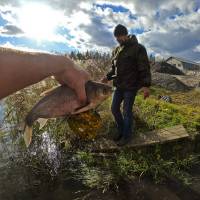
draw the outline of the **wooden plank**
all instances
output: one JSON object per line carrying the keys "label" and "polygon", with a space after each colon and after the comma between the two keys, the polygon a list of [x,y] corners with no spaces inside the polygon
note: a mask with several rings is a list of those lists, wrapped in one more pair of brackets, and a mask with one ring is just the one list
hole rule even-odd
{"label": "wooden plank", "polygon": [[115,142],[104,137],[95,140],[91,147],[92,152],[105,152],[120,151],[121,148],[136,148],[138,147],[152,145],[157,144],[161,144],[167,142],[178,140],[189,137],[188,133],[182,125],[177,125],[175,126],[158,130],[156,130],[137,135],[133,137],[132,141],[128,144],[122,147],[117,146],[117,144]]}

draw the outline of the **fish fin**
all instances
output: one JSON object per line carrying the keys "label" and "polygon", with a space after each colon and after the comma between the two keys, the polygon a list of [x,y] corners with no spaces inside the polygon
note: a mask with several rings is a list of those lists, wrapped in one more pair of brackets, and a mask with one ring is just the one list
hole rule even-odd
{"label": "fish fin", "polygon": [[101,104],[97,105],[94,109],[95,112],[98,112]]}
{"label": "fish fin", "polygon": [[32,140],[32,127],[31,127],[27,125],[25,126],[24,135],[24,139],[27,149],[30,144]]}
{"label": "fish fin", "polygon": [[88,101],[85,105],[80,106],[74,110],[76,111],[86,107],[87,106],[91,105],[90,104]]}
{"label": "fish fin", "polygon": [[46,96],[52,92],[50,91],[52,91],[58,86],[51,88],[45,91],[40,94],[40,97]]}
{"label": "fish fin", "polygon": [[84,112],[93,108],[94,108],[94,104],[92,103],[90,103],[85,106],[80,107],[76,108],[74,112],[70,113],[73,114],[78,114],[82,112]]}
{"label": "fish fin", "polygon": [[25,122],[24,121],[19,123],[15,126],[14,127],[14,128],[20,131],[23,131],[25,126]]}
{"label": "fish fin", "polygon": [[42,129],[45,125],[47,123],[48,119],[40,118],[36,120],[38,121],[36,122],[38,122],[40,126],[39,125],[39,129]]}

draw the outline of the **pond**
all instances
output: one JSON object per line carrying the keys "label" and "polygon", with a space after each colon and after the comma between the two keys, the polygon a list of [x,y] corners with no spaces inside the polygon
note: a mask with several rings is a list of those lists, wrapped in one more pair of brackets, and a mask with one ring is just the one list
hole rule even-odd
{"label": "pond", "polygon": [[[67,157],[64,165],[69,165],[63,170],[60,169],[61,165],[62,156],[54,141],[49,136],[47,132],[42,133],[40,144],[33,145],[32,148],[26,149],[23,144],[22,135],[22,130],[17,126],[12,127],[12,124],[2,124],[5,121],[3,103],[1,103],[0,110],[1,133],[0,142],[0,200],[9,200],[46,199],[73,199],[79,197],[78,191],[83,191],[87,189],[80,181],[76,181],[69,175],[65,175],[71,171],[69,163],[72,163],[73,155]],[[65,176],[60,174],[62,170]],[[15,124],[14,120],[13,124]]]}

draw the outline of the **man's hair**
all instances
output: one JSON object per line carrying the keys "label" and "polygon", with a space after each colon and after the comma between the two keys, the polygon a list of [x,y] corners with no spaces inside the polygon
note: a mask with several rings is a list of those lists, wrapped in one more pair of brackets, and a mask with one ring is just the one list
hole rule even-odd
{"label": "man's hair", "polygon": [[128,31],[126,27],[120,24],[119,24],[115,27],[114,31],[114,35],[115,37],[124,35],[128,35]]}

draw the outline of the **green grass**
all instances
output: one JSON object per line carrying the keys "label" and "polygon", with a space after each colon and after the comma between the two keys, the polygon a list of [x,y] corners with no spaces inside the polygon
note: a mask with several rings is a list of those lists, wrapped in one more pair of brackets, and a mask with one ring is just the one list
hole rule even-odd
{"label": "green grass", "polygon": [[[81,163],[81,167],[75,167],[76,178],[81,179],[87,186],[99,188],[106,190],[113,186],[117,189],[117,183],[121,178],[128,177],[132,177],[146,175],[151,175],[156,182],[160,181],[165,177],[166,173],[170,173],[186,182],[188,181],[180,171],[181,170],[191,166],[197,160],[192,156],[181,159],[175,156],[169,159],[164,159],[160,153],[160,149],[155,148],[155,152],[151,153],[149,152],[145,154],[139,151],[130,152],[122,152],[113,159],[109,159],[105,158],[101,159],[93,157],[92,155],[83,151],[77,152],[77,162]],[[158,87],[151,87],[151,95],[149,99],[144,100],[141,92],[137,95],[134,108],[133,107],[136,122],[137,132],[145,132],[150,130],[164,128],[176,125],[181,124],[187,129],[188,133],[192,135],[200,131],[200,106],[199,101],[200,97],[200,93],[196,91],[192,91],[185,93],[174,93]],[[6,123],[15,124],[22,121],[24,117],[39,97],[39,94],[44,90],[33,86],[32,90],[26,89],[17,94],[10,96],[7,100],[7,113],[11,111],[11,115],[7,118]],[[57,142],[62,142],[68,139],[68,134],[72,133],[64,120],[60,119],[55,120],[50,120],[44,128],[39,132],[37,122],[34,127],[34,136],[33,140],[39,140],[41,131],[47,131]],[[110,98],[97,108],[102,118],[102,132],[109,133],[114,133],[116,130],[113,117],[110,110],[111,98]],[[167,103],[157,99],[158,94],[172,96],[173,103]],[[48,85],[49,89],[52,85]]]}
{"label": "green grass", "polygon": [[[134,107],[133,108],[135,120],[136,130],[137,133],[174,126],[175,125],[181,124],[185,127],[189,134],[194,134],[200,132],[200,103],[198,106],[198,99],[200,102],[200,92],[194,91],[183,93],[173,93],[162,88],[156,87],[151,87],[151,96],[145,100],[143,98],[142,92],[139,92],[136,98]],[[106,101],[98,108],[102,117],[103,123],[105,127],[110,127],[111,130],[108,132],[116,131],[113,117],[110,110],[111,98]],[[170,95],[170,96],[174,95],[173,101],[172,103],[168,103],[162,100],[158,100],[157,97],[159,94],[164,95]],[[193,97],[197,101],[190,101],[187,99],[193,99]],[[194,105],[191,103],[194,102]]]}
{"label": "green grass", "polygon": [[171,103],[167,103],[163,101],[152,98],[147,99],[143,100],[142,96],[138,95],[136,99],[135,106],[138,108],[136,113],[139,117],[141,119],[145,122],[150,129],[154,129],[152,128],[158,129],[172,126],[176,125],[181,124],[186,128],[188,132],[192,134],[197,132],[199,127],[200,127],[200,107],[194,107],[190,105],[183,105],[179,104],[179,105]]}
{"label": "green grass", "polygon": [[85,152],[78,152],[76,158],[81,164],[74,172],[74,178],[82,181],[88,187],[100,189],[104,191],[108,190],[112,188],[117,189],[119,181],[123,179],[127,179],[131,180],[135,178],[141,178],[145,176],[151,177],[156,183],[160,183],[170,176],[175,177],[181,181],[185,184],[189,184],[191,180],[187,176],[186,170],[190,168],[191,166],[199,164],[199,160],[198,156],[194,155],[188,155],[181,159],[181,158],[175,155],[168,159],[164,159],[158,145],[153,152],[145,153],[139,150],[131,151],[122,151],[117,155],[113,155],[113,159],[109,159],[104,157],[95,157],[96,155]]}
{"label": "green grass", "polygon": [[[161,152],[161,146],[155,146],[153,151],[146,153],[140,150],[130,151],[120,151],[122,152],[111,159],[107,158],[95,158],[92,154],[85,152],[78,153],[78,159],[81,160],[82,165],[78,172],[81,178],[86,185],[92,188],[102,189],[104,191],[113,188],[117,189],[117,185],[121,178],[132,178],[146,176],[151,176],[156,183],[162,182],[162,181],[169,176],[175,177],[185,184],[189,184],[191,180],[188,177],[186,172],[190,167],[199,163],[199,159],[198,156],[189,154],[182,158],[176,151],[177,146],[172,147],[174,150],[170,158],[166,158]],[[188,99],[192,99],[194,94],[196,98],[200,94],[194,90],[187,93],[172,93],[164,89],[156,87],[151,87],[151,97],[145,100],[144,100],[141,92],[137,95],[134,108],[134,113],[136,122],[137,132],[145,132],[154,129],[159,129],[181,124],[187,129],[188,133],[192,135],[199,132],[200,122],[200,106],[195,102],[193,106],[192,101],[188,101]],[[99,108],[102,118],[104,126],[109,128],[108,132],[112,134],[116,129],[111,112],[109,111],[111,103],[111,98],[110,98],[102,104]],[[169,103],[157,99],[158,94],[165,95],[174,95],[174,103]]]}
{"label": "green grass", "polygon": [[195,89],[187,92],[173,92],[160,87],[154,86],[150,88],[151,93],[151,97],[157,99],[157,96],[160,95],[168,95],[172,97],[173,104],[180,105],[189,105],[193,107],[200,107],[200,91],[196,90]]}

